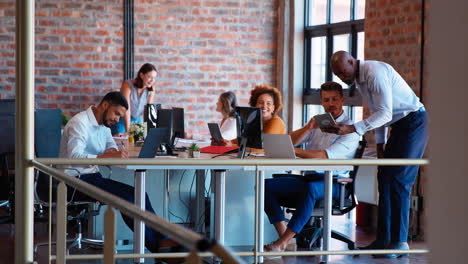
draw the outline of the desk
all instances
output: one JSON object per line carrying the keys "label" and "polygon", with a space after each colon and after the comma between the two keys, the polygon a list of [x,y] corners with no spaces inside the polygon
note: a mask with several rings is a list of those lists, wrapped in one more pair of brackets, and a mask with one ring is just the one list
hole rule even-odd
{"label": "desk", "polygon": [[[257,172],[256,197],[259,201],[256,212],[257,216],[257,227],[258,235],[256,242],[258,246],[258,250],[262,253],[264,243],[263,239],[264,199],[264,188],[265,170],[325,170],[324,220],[323,249],[329,250],[331,234],[330,220],[332,205],[332,171],[352,170],[353,166],[317,166],[289,164],[287,165],[274,165],[281,164],[283,160],[260,159],[255,159],[252,165],[231,165],[223,164],[220,159],[210,159],[213,155],[206,154],[202,154],[199,165],[158,164],[156,165],[127,165],[122,167],[130,170],[134,170],[135,180],[135,204],[144,210],[145,206],[145,189],[146,170],[153,169],[160,170],[183,169],[210,169],[214,171],[213,178],[215,182],[215,222],[214,237],[219,243],[224,244],[225,186],[225,176],[226,170],[248,170]],[[144,223],[135,220],[134,243],[134,252],[137,254],[144,253]],[[328,256],[324,256],[324,261],[328,261]],[[137,262],[142,262],[142,259],[136,259]],[[258,262],[263,262],[261,256]],[[174,160],[174,158],[167,158],[167,160]],[[165,158],[157,158],[160,160]]]}

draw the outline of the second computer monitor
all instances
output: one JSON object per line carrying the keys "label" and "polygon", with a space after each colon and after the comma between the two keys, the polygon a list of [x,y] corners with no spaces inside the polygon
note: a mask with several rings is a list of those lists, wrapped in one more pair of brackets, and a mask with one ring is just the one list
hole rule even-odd
{"label": "second computer monitor", "polygon": [[185,133],[184,126],[184,109],[182,108],[173,108],[173,129],[172,134],[173,132],[173,138],[177,137],[180,138],[184,138]]}
{"label": "second computer monitor", "polygon": [[171,144],[173,123],[173,113],[172,109],[158,109],[157,112],[157,128],[167,128],[166,135],[162,140],[161,143]]}
{"label": "second computer monitor", "polygon": [[242,147],[242,143],[245,142],[245,147],[255,148],[259,149],[263,148],[262,141],[262,132],[263,128],[262,121],[261,109],[252,107],[236,107],[237,130],[238,140],[238,144]]}

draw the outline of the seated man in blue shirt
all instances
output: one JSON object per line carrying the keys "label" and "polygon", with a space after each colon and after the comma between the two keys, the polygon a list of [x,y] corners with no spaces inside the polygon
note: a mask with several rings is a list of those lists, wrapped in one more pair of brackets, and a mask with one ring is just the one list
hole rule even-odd
{"label": "seated man in blue shirt", "polygon": [[[85,111],[79,113],[69,120],[63,131],[60,148],[60,158],[128,158],[128,152],[125,150],[119,150],[111,134],[110,127],[119,121],[128,109],[128,102],[120,92],[108,92],[97,106],[91,106]],[[114,180],[103,178],[99,171],[98,165],[87,165],[85,166],[73,166],[80,174],[80,179],[103,190],[130,202],[134,204],[134,187]],[[176,246],[175,242],[167,238],[163,235],[150,228],[146,227],[145,232],[145,246],[152,252],[156,252],[161,247],[167,247]],[[129,228],[133,231],[133,219],[122,214],[124,221]],[[146,195],[146,210],[150,212],[154,213],[152,206],[147,194]],[[87,199],[86,195],[76,192],[74,200]],[[65,173],[74,176],[78,176],[76,170],[69,170],[65,169]]]}
{"label": "seated man in blue shirt", "polygon": [[[265,180],[265,211],[270,221],[274,226],[280,238],[263,249],[267,252],[277,252],[284,251],[291,240],[296,234],[300,232],[309,219],[311,215],[316,200],[323,199],[324,193],[324,181],[308,181],[304,179],[292,177],[283,177]],[[305,143],[305,150],[296,148],[295,151],[297,156],[304,158],[339,159],[352,159],[359,145],[359,136],[355,133],[344,135],[339,135],[322,132],[319,128],[312,117],[307,125],[302,128],[290,133],[291,138],[294,145]],[[343,94],[343,90],[340,84],[333,82],[326,82],[321,87],[320,93],[321,103],[326,112],[330,112],[336,121],[341,123],[352,124],[352,122],[343,111],[344,98]],[[296,211],[287,225],[285,216],[281,206],[287,206],[296,208]],[[338,198],[339,192],[339,185],[333,184],[333,198]],[[324,173],[316,171],[306,173],[315,177],[323,177]],[[348,171],[336,173],[334,175],[348,176]]]}

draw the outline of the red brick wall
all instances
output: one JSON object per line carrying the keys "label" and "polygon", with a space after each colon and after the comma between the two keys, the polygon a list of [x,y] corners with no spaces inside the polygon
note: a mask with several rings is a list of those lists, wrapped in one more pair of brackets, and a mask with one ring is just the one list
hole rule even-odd
{"label": "red brick wall", "polygon": [[402,76],[418,95],[420,88],[420,65],[421,39],[421,1],[409,0],[367,0],[366,5],[365,44],[365,59],[370,60],[378,60],[386,62],[392,65]]}
{"label": "red brick wall", "polygon": [[[122,64],[123,40],[122,15],[123,9],[121,0],[101,2],[63,1],[45,0],[36,2],[35,42],[36,108],[61,108],[68,114],[73,114],[82,110],[91,104],[98,102],[104,93],[119,86],[122,80]],[[1,98],[14,97],[15,77],[15,6],[14,1],[9,0],[1,2],[0,21],[1,26],[0,33],[0,94]]]}
{"label": "red brick wall", "polygon": [[[220,117],[214,110],[218,95],[225,90],[235,91],[242,104],[246,105],[250,90],[254,85],[265,82],[275,84],[275,54],[277,19],[277,0],[238,0],[234,1],[218,0],[173,0],[145,1],[135,1],[135,73],[144,62],[150,62],[156,65],[160,72],[155,100],[166,108],[176,106],[186,108],[186,122],[189,129],[206,130],[206,122],[218,121]],[[119,89],[123,76],[123,0],[109,1],[60,1],[46,0],[36,2],[36,101],[39,108],[62,107],[68,114],[73,114],[98,101],[104,93],[111,89]],[[15,9],[13,0],[0,2],[0,98],[14,97],[14,69]]]}

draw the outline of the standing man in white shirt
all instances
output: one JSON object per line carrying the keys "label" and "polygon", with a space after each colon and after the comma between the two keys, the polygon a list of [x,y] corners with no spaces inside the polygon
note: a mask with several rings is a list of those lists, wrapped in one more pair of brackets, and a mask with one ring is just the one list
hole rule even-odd
{"label": "standing man in white shirt", "polygon": [[[305,177],[282,177],[265,180],[265,212],[279,235],[279,239],[263,248],[267,252],[280,252],[285,250],[288,244],[295,235],[300,232],[308,221],[310,217],[316,201],[322,199],[324,195],[324,183],[323,179],[324,175],[324,171],[307,171]],[[291,139],[294,145],[299,145],[305,142],[305,150],[296,148],[295,151],[297,156],[304,158],[339,159],[352,159],[354,156],[359,144],[359,137],[356,133],[352,133],[344,135],[339,135],[322,132],[312,117],[311,120],[302,128],[290,133]],[[326,112],[330,113],[337,122],[342,122],[348,124],[353,123],[344,112],[343,107],[344,101],[343,90],[341,85],[335,82],[327,82],[321,85],[320,91],[321,103]],[[287,224],[284,212],[281,206],[293,207],[297,210]],[[335,183],[332,189],[332,194],[334,198],[338,198],[340,185]],[[349,177],[349,171],[342,171],[334,174],[343,177]]]}
{"label": "standing man in white shirt", "polygon": [[[60,158],[128,158],[128,152],[125,150],[119,150],[111,134],[110,127],[118,122],[121,117],[123,117],[128,109],[128,103],[124,96],[119,92],[108,92],[97,106],[91,106],[85,111],[79,113],[69,120],[63,131],[60,148]],[[105,178],[100,174],[98,166],[94,165],[88,165],[86,166],[73,166],[73,168],[80,172],[79,178],[84,181],[132,203],[134,203],[134,187],[120,182]],[[145,246],[152,252],[157,252],[160,247],[169,247],[176,246],[175,242],[156,231],[146,226],[145,231]],[[122,214],[124,221],[129,228],[133,231],[133,219]],[[150,212],[154,213],[151,203],[146,193],[146,210]],[[65,170],[66,173],[72,176],[78,176],[75,170]],[[76,193],[74,198],[79,200],[81,196],[87,197],[81,193]]]}
{"label": "standing man in white shirt", "polygon": [[[341,124],[329,131],[341,135],[355,132],[360,135],[375,128],[375,135],[378,158],[412,158],[417,159],[423,157],[428,137],[428,117],[423,104],[404,80],[394,69],[391,65],[377,61],[361,61],[357,60],[345,51],[338,51],[331,57],[331,68],[335,75],[348,85],[355,85],[370,108],[372,114],[368,118],[353,125]],[[364,249],[410,249],[407,242],[410,206],[410,192],[418,171],[419,166],[379,166],[378,172],[379,196],[378,227],[376,240]],[[394,258],[404,256],[403,254],[374,255],[380,257]],[[387,141],[387,127],[391,127],[390,136]]]}

